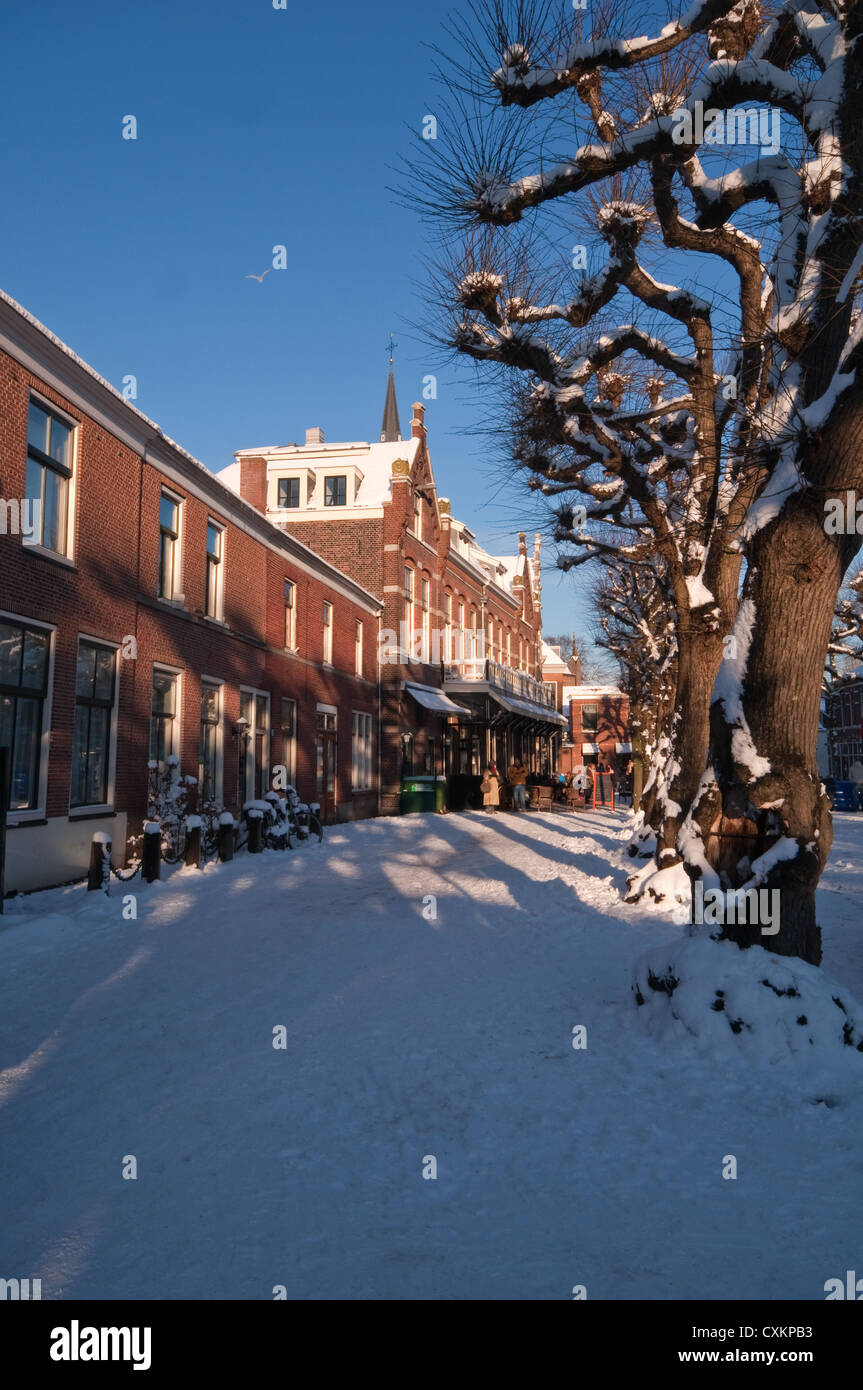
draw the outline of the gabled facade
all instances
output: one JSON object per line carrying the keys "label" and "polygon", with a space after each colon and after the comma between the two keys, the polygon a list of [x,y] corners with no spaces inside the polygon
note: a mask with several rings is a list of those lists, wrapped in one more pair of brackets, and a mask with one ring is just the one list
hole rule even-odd
{"label": "gabled facade", "polygon": [[458,778],[475,778],[490,759],[504,767],[516,753],[538,770],[552,766],[553,739],[566,724],[555,708],[554,694],[542,681],[540,538],[529,558],[523,534],[514,555],[494,556],[479,545],[473,532],[453,515],[449,499],[438,497],[429,451],[422,403],[414,403],[409,438],[399,439],[398,412],[390,374],[380,442],[326,444],[319,428],[307,430],[305,444],[239,450],[235,463],[219,475],[277,525],[340,568],[378,597],[382,607],[379,669],[381,684],[381,809],[397,811],[402,779],[422,774],[447,780],[453,805],[458,803]]}

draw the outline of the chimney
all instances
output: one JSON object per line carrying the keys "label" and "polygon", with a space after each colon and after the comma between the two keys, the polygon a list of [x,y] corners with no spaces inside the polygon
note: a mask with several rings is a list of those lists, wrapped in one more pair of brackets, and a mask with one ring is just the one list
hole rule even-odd
{"label": "chimney", "polygon": [[423,404],[416,402],[412,405],[413,417],[411,421],[411,433],[413,438],[417,438],[424,441],[426,437],[426,431],[424,423],[424,414],[425,408]]}
{"label": "chimney", "polygon": [[265,516],[267,508],[267,463],[263,457],[241,457],[240,462],[240,495],[243,499]]}
{"label": "chimney", "polygon": [[319,446],[324,444],[324,433],[322,427],[307,428],[305,434],[305,446],[310,447]]}

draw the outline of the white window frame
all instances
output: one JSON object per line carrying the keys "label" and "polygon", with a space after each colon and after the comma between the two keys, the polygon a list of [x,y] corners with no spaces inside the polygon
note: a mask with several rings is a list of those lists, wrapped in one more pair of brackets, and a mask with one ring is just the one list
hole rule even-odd
{"label": "white window frame", "polygon": [[[69,783],[69,819],[75,819],[99,811],[114,810],[116,790],[116,761],[120,680],[121,668],[119,656],[121,645],[114,641],[79,631],[76,652],[76,672],[77,670],[77,655],[82,641],[114,650],[115,662],[114,696],[110,720],[107,790],[107,802],[71,807],[71,769]],[[77,705],[77,691],[74,698]]]}
{"label": "white window frame", "polygon": [[[297,581],[285,575],[283,590],[283,603],[285,615],[285,649],[291,651],[297,651],[297,606],[298,586]],[[290,584],[292,589],[292,605],[288,605],[285,593],[285,587]]]}
{"label": "white window frame", "polygon": [[182,742],[183,679],[184,672],[182,668],[177,668],[159,661],[153,661],[150,682],[150,722],[148,730],[148,762],[149,760],[149,744],[152,731],[153,703],[153,682],[156,672],[161,672],[174,678],[176,686],[175,705],[175,714],[171,725],[172,745],[170,751],[166,756],[176,756],[178,760],[177,768],[179,773]]}
{"label": "white window frame", "polygon": [[[30,387],[28,394],[28,416],[30,401],[34,402],[39,408],[57,417],[71,432],[70,463],[67,492],[66,541],[64,550],[57,551],[38,542],[27,542],[26,549],[37,554],[41,554],[65,561],[71,565],[75,564],[76,503],[80,422],[35,389]],[[29,443],[25,436],[25,469],[29,450]]]}
{"label": "white window frame", "polygon": [[364,622],[360,619],[355,619],[355,640],[354,644],[355,660],[355,675],[359,677],[363,677],[364,663]]}
{"label": "white window frame", "polygon": [[224,622],[224,600],[227,526],[208,515],[207,520],[207,530],[212,526],[220,535],[220,554],[216,569],[215,612],[211,613],[207,611],[209,606],[209,572],[210,568],[209,551],[205,543],[206,571],[205,582],[206,587],[205,598],[205,613],[212,621]]}
{"label": "white window frame", "polygon": [[362,793],[373,789],[373,717],[369,712],[353,710],[352,715],[352,739],[351,750],[352,764],[351,779],[352,793]]}
{"label": "white window frame", "polygon": [[413,502],[414,511],[413,516],[413,529],[415,537],[422,540],[422,520],[423,516],[422,507],[422,497],[418,491],[414,493]]}
{"label": "white window frame", "polygon": [[334,606],[331,600],[324,600],[322,609],[323,631],[323,665],[333,666],[334,622]]}
{"label": "white window frame", "polygon": [[0,610],[0,618],[43,630],[49,635],[48,650],[48,665],[41,734],[39,746],[39,765],[37,807],[19,810],[10,810],[7,814],[7,827],[46,819],[49,766],[54,670],[57,626],[29,618],[9,610]]}
{"label": "white window frame", "polygon": [[[251,702],[256,721],[249,728],[249,747],[254,755],[246,762],[246,785],[242,790],[241,804],[254,798],[249,795],[248,782],[251,774],[251,779],[254,784],[255,763],[254,752],[257,729],[257,697],[264,697],[267,702],[268,715],[265,747],[263,757],[264,766],[267,770],[267,778],[268,788],[271,781],[272,718],[272,700],[270,691],[246,685],[239,685],[240,707],[242,707],[242,696],[246,694],[252,697]],[[239,747],[238,749],[238,766],[239,764]]]}
{"label": "white window frame", "polygon": [[[295,786],[298,725],[298,702],[296,698],[291,696],[280,696],[280,731],[282,735],[283,752],[288,783]],[[289,738],[285,738],[283,713],[286,702],[293,707],[292,732]]]}
{"label": "white window frame", "polygon": [[[201,673],[199,684],[202,690],[205,685],[216,688],[218,692],[218,723],[216,727],[216,759],[214,801],[220,807],[224,807],[224,728],[225,720],[224,697],[226,683],[223,679]],[[200,769],[202,764],[200,740],[200,715],[199,717],[199,754],[198,761],[199,783],[199,797],[203,801],[203,786],[200,780]]]}
{"label": "white window frame", "polygon": [[159,542],[158,565],[159,573],[161,569],[162,531],[161,526],[161,501],[163,497],[170,499],[177,507],[177,535],[174,541],[174,553],[172,569],[173,587],[171,595],[165,595],[158,592],[159,578],[157,574],[157,597],[163,602],[175,605],[182,605],[186,599],[183,590],[183,562],[185,517],[184,498],[165,485],[161,483],[159,498],[160,503],[158,520],[159,526]]}

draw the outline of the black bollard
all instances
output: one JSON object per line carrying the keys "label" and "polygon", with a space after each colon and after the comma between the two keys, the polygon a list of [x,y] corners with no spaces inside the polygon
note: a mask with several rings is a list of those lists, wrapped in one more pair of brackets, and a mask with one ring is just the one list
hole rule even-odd
{"label": "black bollard", "polygon": [[201,825],[193,823],[191,826],[187,824],[184,860],[186,866],[191,866],[201,869]]}
{"label": "black bollard", "polygon": [[107,891],[110,879],[110,862],[112,846],[112,840],[103,832],[95,832],[91,840],[90,857],[87,879],[87,891],[96,891],[103,890]]}
{"label": "black bollard", "polygon": [[155,822],[146,822],[144,827],[142,861],[142,878],[148,883],[160,879],[161,865],[161,826]]}

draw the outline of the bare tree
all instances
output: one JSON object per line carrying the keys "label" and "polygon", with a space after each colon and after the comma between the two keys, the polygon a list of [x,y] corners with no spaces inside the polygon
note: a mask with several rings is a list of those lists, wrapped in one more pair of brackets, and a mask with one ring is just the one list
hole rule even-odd
{"label": "bare tree", "polygon": [[[861,348],[863,325],[854,313],[863,259],[863,167],[861,8],[816,0],[781,0],[767,13],[756,0],[702,0],[655,33],[623,35],[629,7],[608,2],[588,22],[545,0],[487,0],[472,9],[463,59],[448,70],[461,109],[457,140],[431,151],[425,198],[457,221],[462,249],[453,268],[453,342],[460,351],[523,373],[528,384],[516,446],[543,491],[578,495],[583,512],[560,511],[559,539],[593,555],[604,551],[589,529],[598,520],[650,537],[667,567],[678,618],[678,680],[665,813],[660,839],[660,874],[679,882],[679,862],[715,886],[784,888],[781,928],[771,950],[821,960],[813,894],[833,836],[816,769],[816,740],[822,673],[838,588],[861,537],[824,527],[829,500],[863,487]],[[590,207],[609,250],[605,264],[562,303],[543,296],[543,276],[530,271],[540,212],[556,216]],[[652,274],[640,249],[648,232],[659,234],[667,260],[689,283],[672,285]],[[703,293],[705,259],[724,268],[724,302]],[[636,320],[602,321],[625,290],[637,306]],[[727,930],[743,946],[759,939],[757,928]],[[733,155],[768,139],[771,149],[733,162]],[[669,396],[655,384],[657,375],[677,383]],[[773,117],[786,131],[773,148]]]}

